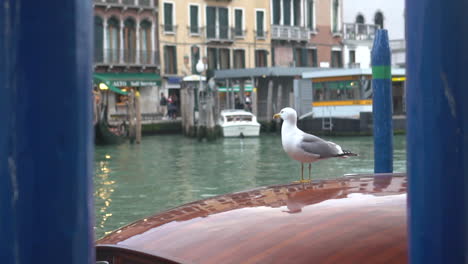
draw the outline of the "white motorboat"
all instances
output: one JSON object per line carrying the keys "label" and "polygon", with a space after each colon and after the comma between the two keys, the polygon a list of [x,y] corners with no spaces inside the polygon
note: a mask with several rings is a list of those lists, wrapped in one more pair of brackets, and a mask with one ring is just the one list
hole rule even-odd
{"label": "white motorboat", "polygon": [[220,118],[220,125],[222,128],[224,137],[244,137],[259,136],[260,130],[260,125],[257,121],[256,116],[251,113],[244,110],[222,110]]}

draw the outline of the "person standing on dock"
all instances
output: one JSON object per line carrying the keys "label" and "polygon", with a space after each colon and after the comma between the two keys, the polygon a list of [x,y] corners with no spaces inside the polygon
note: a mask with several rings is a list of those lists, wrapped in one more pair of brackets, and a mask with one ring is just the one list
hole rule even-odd
{"label": "person standing on dock", "polygon": [[160,100],[160,104],[161,110],[163,115],[162,116],[163,119],[165,119],[167,115],[167,100],[163,92],[161,92]]}

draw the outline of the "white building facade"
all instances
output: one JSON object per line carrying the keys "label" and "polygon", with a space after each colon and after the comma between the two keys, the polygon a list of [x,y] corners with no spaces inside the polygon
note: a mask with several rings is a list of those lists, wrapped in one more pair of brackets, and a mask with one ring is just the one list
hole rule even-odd
{"label": "white building facade", "polygon": [[344,53],[344,61],[346,67],[371,68],[371,52],[375,30],[379,28],[387,29],[389,34],[390,46],[392,50],[392,66],[405,68],[405,17],[404,0],[398,0],[393,1],[383,0],[343,0],[343,31]]}

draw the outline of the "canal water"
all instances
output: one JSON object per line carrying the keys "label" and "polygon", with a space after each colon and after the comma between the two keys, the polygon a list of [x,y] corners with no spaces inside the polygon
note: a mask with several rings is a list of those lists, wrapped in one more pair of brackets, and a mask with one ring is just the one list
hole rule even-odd
{"label": "canal water", "polygon": [[[261,186],[286,183],[300,179],[300,163],[290,159],[282,149],[280,135],[270,134],[255,138],[245,138],[221,139],[214,142],[204,143],[178,135],[153,136],[145,137],[140,145],[125,144],[117,146],[95,146],[95,174],[94,181],[96,220],[96,234],[97,238],[126,224],[169,208],[193,201],[222,194],[250,189]],[[316,179],[321,178],[332,178],[351,173],[373,173],[373,141],[372,137],[324,137],[360,155],[345,159],[331,159],[317,162],[312,165],[312,177]],[[405,136],[394,136],[394,172],[406,172]],[[309,171],[305,170],[305,176]]]}

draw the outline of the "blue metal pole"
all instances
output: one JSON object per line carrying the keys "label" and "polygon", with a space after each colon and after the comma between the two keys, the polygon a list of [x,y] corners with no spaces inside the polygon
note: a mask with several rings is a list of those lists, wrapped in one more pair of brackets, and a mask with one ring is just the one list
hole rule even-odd
{"label": "blue metal pole", "polygon": [[391,53],[389,43],[387,30],[377,30],[375,37],[372,52],[372,69],[373,77],[372,81],[373,93],[373,114],[374,148],[374,173],[389,173],[393,172],[393,135],[392,112],[392,94],[391,71]]}
{"label": "blue metal pole", "polygon": [[0,263],[94,263],[93,235],[92,162],[91,76],[92,32],[92,1],[74,0],[56,0],[48,1],[26,0],[0,0],[0,110],[2,117],[0,124]]}
{"label": "blue metal pole", "polygon": [[468,152],[468,91],[467,87],[468,69],[468,19],[466,15],[468,1],[411,0],[406,2],[407,22],[407,98],[408,131],[407,138],[408,161],[407,166],[409,182],[409,233],[410,259],[411,263],[467,263],[468,259]]}

